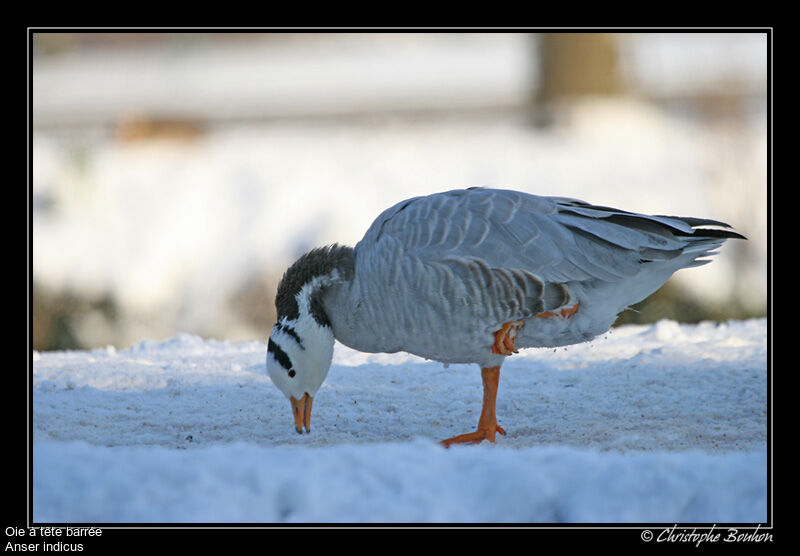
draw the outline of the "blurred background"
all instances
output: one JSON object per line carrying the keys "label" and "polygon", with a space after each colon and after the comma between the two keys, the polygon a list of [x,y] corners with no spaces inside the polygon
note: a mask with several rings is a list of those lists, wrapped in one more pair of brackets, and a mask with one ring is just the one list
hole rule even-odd
{"label": "blurred background", "polygon": [[382,209],[411,196],[480,185],[576,198],[638,212],[707,217],[729,222],[750,240],[727,242],[712,264],[679,272],[655,296],[623,314],[620,323],[651,322],[663,317],[689,322],[765,316],[767,297],[767,33],[536,33],[33,33],[33,165],[31,205],[33,226],[33,343],[36,350],[124,347],[146,339],[160,340],[183,332],[227,340],[265,339],[275,319],[274,296],[278,280],[291,261],[312,247],[334,242],[354,245]]}

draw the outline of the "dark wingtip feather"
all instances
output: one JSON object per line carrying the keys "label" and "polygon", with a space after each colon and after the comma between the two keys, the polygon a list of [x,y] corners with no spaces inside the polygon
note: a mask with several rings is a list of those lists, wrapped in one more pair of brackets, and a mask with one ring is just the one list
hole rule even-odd
{"label": "dark wingtip feather", "polygon": [[732,226],[724,222],[711,219],[694,217],[682,217],[662,215],[655,215],[664,218],[671,218],[680,220],[693,227],[706,226],[717,226],[732,229]]}
{"label": "dark wingtip feather", "polygon": [[[748,240],[745,236],[733,230],[733,228],[730,224],[720,221],[706,218],[688,217],[681,217],[661,215],[656,215],[663,218],[670,218],[679,220],[692,227],[694,236],[699,237],[735,239],[739,239]],[[712,228],[707,228],[703,226],[715,226]]]}
{"label": "dark wingtip feather", "polygon": [[[694,235],[698,237],[718,238],[733,239],[740,239],[747,240],[747,237],[739,233],[732,230],[725,230],[713,228],[694,228]],[[727,227],[731,227],[726,225]]]}

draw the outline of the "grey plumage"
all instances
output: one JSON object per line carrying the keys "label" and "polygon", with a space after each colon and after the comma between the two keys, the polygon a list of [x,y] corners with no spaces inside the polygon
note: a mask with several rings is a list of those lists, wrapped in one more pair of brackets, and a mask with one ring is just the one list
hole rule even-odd
{"label": "grey plumage", "polygon": [[643,215],[560,197],[542,197],[509,190],[471,188],[409,199],[391,207],[378,216],[354,250],[356,262],[353,280],[334,287],[323,299],[338,339],[362,351],[407,351],[442,361],[491,363],[497,358],[485,355],[475,362],[478,352],[487,352],[488,334],[502,324],[581,302],[581,317],[558,329],[551,323],[533,322],[519,338],[517,346],[560,345],[582,341],[607,330],[619,311],[649,295],[679,268],[697,265],[727,238],[742,237],[723,223],[706,219]]}

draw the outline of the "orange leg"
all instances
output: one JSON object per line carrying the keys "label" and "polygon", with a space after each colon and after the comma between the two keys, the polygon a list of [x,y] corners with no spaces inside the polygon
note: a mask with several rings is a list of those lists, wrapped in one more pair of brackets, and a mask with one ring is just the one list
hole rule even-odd
{"label": "orange leg", "polygon": [[442,443],[446,448],[455,443],[479,443],[484,440],[495,441],[495,434],[499,432],[500,434],[505,435],[504,429],[497,424],[496,415],[496,400],[498,388],[500,366],[488,368],[482,368],[481,371],[484,393],[482,411],[479,420],[478,426],[476,431],[456,436],[442,441]]}
{"label": "orange leg", "polygon": [[515,346],[515,340],[518,329],[524,325],[524,321],[519,320],[505,323],[502,325],[501,329],[494,333],[495,341],[491,349],[493,354],[509,355],[513,353],[517,353]]}

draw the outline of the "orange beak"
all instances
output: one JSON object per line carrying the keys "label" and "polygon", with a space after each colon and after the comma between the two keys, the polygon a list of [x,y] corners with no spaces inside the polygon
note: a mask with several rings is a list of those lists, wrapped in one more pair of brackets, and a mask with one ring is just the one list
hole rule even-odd
{"label": "orange beak", "polygon": [[290,396],[296,431],[301,434],[302,434],[304,426],[306,433],[310,432],[310,416],[313,399],[308,393],[304,393],[300,400]]}

